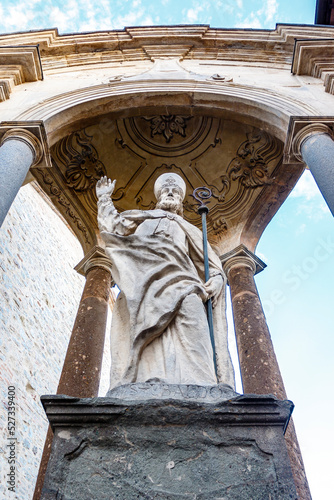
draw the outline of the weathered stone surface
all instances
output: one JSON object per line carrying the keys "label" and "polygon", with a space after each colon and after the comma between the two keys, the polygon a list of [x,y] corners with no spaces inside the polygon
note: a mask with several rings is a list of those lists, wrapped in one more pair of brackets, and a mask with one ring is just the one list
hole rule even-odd
{"label": "weathered stone surface", "polygon": [[138,401],[158,399],[164,400],[169,399],[186,401],[207,402],[213,402],[230,399],[239,395],[228,384],[221,384],[210,386],[171,384],[155,382],[149,383],[136,383],[119,386],[107,392],[107,397],[122,399],[128,401]]}
{"label": "weathered stone surface", "polygon": [[99,267],[94,267],[88,271],[85,285],[64,363],[63,371],[59,382],[58,391],[73,396],[94,396],[98,393],[103,352],[109,298],[111,283],[111,277],[110,272]]}
{"label": "weathered stone surface", "polygon": [[[153,210],[130,210],[119,213],[115,207],[111,197],[114,193],[116,180],[112,181],[105,176],[96,183],[96,192],[98,200],[98,222],[101,234],[106,246],[106,253],[112,263],[113,278],[121,290],[114,309],[111,325],[111,373],[110,388],[134,382],[145,382],[158,379],[171,384],[191,384],[212,385],[220,382],[234,386],[234,373],[227,344],[227,326],[225,312],[225,279],[219,258],[209,245],[207,254],[209,270],[208,277],[204,272],[203,236],[200,230],[183,219],[183,207],[182,202],[186,192],[186,184],[180,175],[171,172],[160,175],[155,181],[154,192],[158,202]],[[213,311],[213,333],[210,334],[205,304],[208,299],[212,299]]]}
{"label": "weathered stone surface", "polygon": [[178,498],[242,500],[271,498],[272,500],[297,498],[284,441],[283,430],[287,423],[293,404],[288,401],[280,401],[273,397],[248,395],[226,400],[218,400],[215,404],[176,400],[126,401],[116,398],[77,399],[58,396],[44,396],[42,400],[55,434],[53,449],[41,498],[47,500],[56,498],[88,500],[99,499],[174,499]]}
{"label": "weathered stone surface", "polygon": [[[239,131],[257,126],[284,142],[290,116],[334,115],[333,96],[325,92],[320,77],[324,67],[319,65],[316,76],[291,76],[290,67],[296,39],[296,51],[306,45],[322,45],[324,38],[333,39],[333,28],[278,25],[274,31],[213,29],[201,26],[128,28],[123,31],[59,36],[57,30],[0,35],[1,45],[26,47],[40,43],[43,70],[47,76],[43,81],[16,86],[9,99],[1,103],[1,120],[44,120],[50,145],[85,127],[97,127],[94,141],[108,132],[107,142],[115,138],[111,124],[129,121],[132,117],[151,116],[163,113],[210,117],[228,123],[236,122]],[[15,382],[21,387],[22,420],[21,477],[16,497],[26,500],[30,492],[28,482],[34,483],[35,450],[40,446],[42,420],[38,416],[36,396],[45,392],[41,387],[56,386],[64,352],[66,333],[70,331],[70,313],[76,312],[81,285],[66,267],[71,260],[63,248],[53,237],[59,234],[66,246],[69,240],[57,223],[48,225],[43,209],[39,214],[30,203],[28,213],[23,215],[26,230],[16,224],[16,217],[21,218],[24,211],[12,208],[13,217],[4,222],[2,246],[5,251],[1,265],[4,303],[7,307],[0,308],[0,319],[4,333],[1,349],[4,381]],[[272,173],[275,182],[265,187],[256,202],[243,229],[233,225],[219,242],[219,253],[227,252],[241,242],[253,251],[264,228],[292,188],[302,169],[300,165],[288,164]],[[86,213],[77,213],[84,195],[70,203],[66,189],[58,190],[49,172],[43,186],[77,233],[87,251],[94,242]],[[176,57],[183,56],[182,66],[189,74],[202,75],[201,80],[163,81],[127,81],[119,75],[133,77],[153,68],[151,58]],[[219,160],[217,170],[221,170],[225,161],[219,144],[209,149],[204,164],[211,168],[215,154]],[[231,83],[211,79],[216,72],[234,77]],[[309,52],[303,52],[303,58],[313,71],[315,58],[304,58]],[[119,160],[127,148],[121,144],[114,157]],[[48,286],[42,281],[45,269],[48,273]],[[115,168],[121,170],[128,163],[120,161]],[[188,180],[198,186],[196,175]],[[183,168],[177,157],[175,168]],[[131,187],[135,195],[138,191],[134,182]],[[325,78],[326,91],[331,79]],[[133,163],[142,164],[141,160],[134,158]],[[50,342],[50,324],[54,341]],[[222,141],[229,146],[229,137]],[[31,251],[37,241],[37,250]],[[190,161],[184,165],[189,170]],[[154,166],[163,165],[162,160]]]}
{"label": "weathered stone surface", "polygon": [[[102,365],[103,352],[111,282],[110,265],[105,257],[101,256],[95,251],[87,259],[83,259],[86,277],[86,281],[68,347],[57,391],[59,393],[89,397],[97,396],[99,388]],[[34,499],[39,499],[50,454],[53,434],[49,426],[46,438],[34,495]]]}

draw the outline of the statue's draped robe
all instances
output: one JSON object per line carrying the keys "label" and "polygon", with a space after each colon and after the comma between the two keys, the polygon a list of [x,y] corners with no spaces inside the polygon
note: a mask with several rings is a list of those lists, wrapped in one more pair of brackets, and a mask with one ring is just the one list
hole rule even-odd
{"label": "statue's draped robe", "polygon": [[[170,383],[213,385],[217,383],[213,365],[213,357],[205,308],[203,302],[207,296],[204,287],[204,269],[201,231],[178,215],[162,210],[140,211],[136,210],[124,212],[119,217],[119,223],[113,233],[108,229],[109,210],[107,205],[99,205],[99,224],[102,236],[106,244],[106,252],[112,262],[113,278],[121,290],[113,311],[111,330],[111,388],[119,385],[156,379]],[[214,329],[217,357],[218,382],[234,386],[234,375],[227,344],[227,329],[225,313],[225,285],[214,311]],[[219,258],[209,246],[210,275],[223,274]]]}

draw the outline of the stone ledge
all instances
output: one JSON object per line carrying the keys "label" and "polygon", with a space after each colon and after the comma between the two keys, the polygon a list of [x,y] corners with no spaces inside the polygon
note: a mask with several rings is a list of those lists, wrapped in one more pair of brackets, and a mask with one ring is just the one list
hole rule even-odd
{"label": "stone ledge", "polygon": [[327,83],[327,77],[333,78],[334,70],[334,60],[333,56],[334,44],[334,39],[297,39],[295,42],[295,47],[291,70],[293,74],[302,75],[306,75],[324,80],[325,91],[334,94],[334,89],[332,85]]}
{"label": "stone ledge", "polygon": [[[90,398],[75,398],[63,395],[46,395],[41,397],[42,403],[53,430],[64,425],[76,426],[84,424],[125,422],[135,418],[138,425],[142,420],[146,421],[149,414],[151,423],[160,421],[162,412],[165,423],[174,423],[179,418],[178,413],[182,412],[183,423],[193,423],[199,420],[214,421],[231,425],[238,425],[247,423],[249,425],[280,425],[284,431],[287,427],[294,405],[290,400],[282,401],[271,395],[249,395],[236,395],[230,399],[217,399],[206,402],[192,398],[178,399],[172,396],[163,399],[158,397],[148,399],[124,399],[116,397]],[[182,386],[191,389],[198,386]]]}

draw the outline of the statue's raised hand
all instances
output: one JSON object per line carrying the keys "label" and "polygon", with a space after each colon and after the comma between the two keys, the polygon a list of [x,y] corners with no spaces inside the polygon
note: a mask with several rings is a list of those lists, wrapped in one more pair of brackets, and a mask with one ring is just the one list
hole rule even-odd
{"label": "statue's raised hand", "polygon": [[116,181],[116,180],[112,181],[105,176],[98,181],[97,180],[96,188],[96,192],[98,199],[105,195],[109,195],[110,198],[112,194],[113,194]]}

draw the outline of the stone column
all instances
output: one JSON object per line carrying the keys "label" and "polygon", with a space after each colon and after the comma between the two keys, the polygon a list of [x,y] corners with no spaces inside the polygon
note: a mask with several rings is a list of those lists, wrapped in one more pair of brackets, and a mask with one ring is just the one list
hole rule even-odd
{"label": "stone column", "polygon": [[[75,268],[78,272],[86,277],[86,281],[68,347],[58,387],[57,394],[64,394],[70,396],[83,398],[88,397],[97,397],[98,393],[102,361],[109,301],[112,282],[111,271],[111,263],[103,249],[95,246]],[[33,500],[39,500],[52,445],[53,433],[49,426],[45,443],[34,494]]]}
{"label": "stone column", "polygon": [[31,167],[38,164],[42,157],[42,149],[39,141],[36,136],[27,130],[19,128],[14,128],[7,131],[3,136],[0,143],[0,212],[0,226],[1,226],[16,195],[23,183]]}
{"label": "stone column", "polygon": [[[242,244],[234,250],[220,257],[227,277],[231,295],[233,314],[243,388],[245,393],[256,394],[272,394],[282,400],[287,399],[286,392],[262,306],[254,279],[254,274],[264,269],[265,264],[244,246]],[[311,500],[311,497],[297,438],[292,420],[291,419],[285,437],[295,482],[299,498],[305,500]]]}
{"label": "stone column", "polygon": [[98,394],[105,336],[110,290],[112,282],[111,273],[111,263],[102,249],[95,247],[74,269],[87,277],[66,355],[57,393],[78,397],[94,397]]}
{"label": "stone column", "polygon": [[325,123],[317,122],[305,126],[297,133],[293,141],[292,149],[296,158],[306,163],[314,178],[329,208],[334,216],[334,149],[333,132]]}

